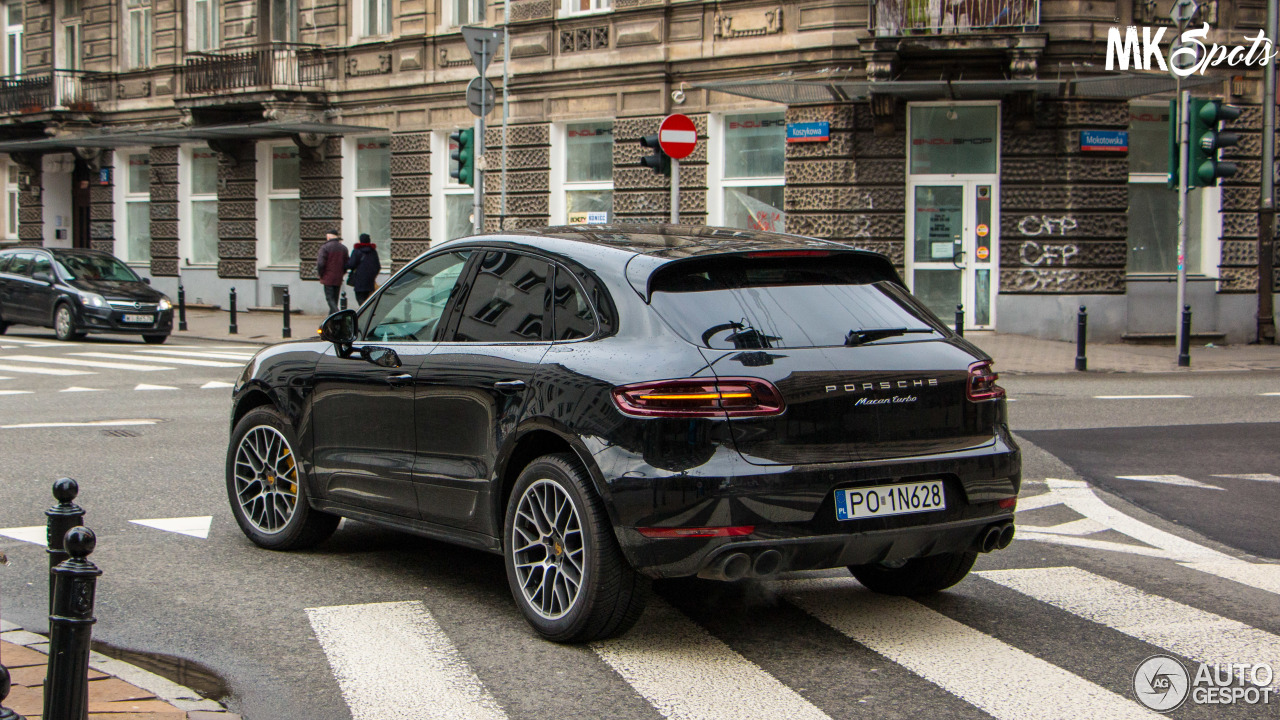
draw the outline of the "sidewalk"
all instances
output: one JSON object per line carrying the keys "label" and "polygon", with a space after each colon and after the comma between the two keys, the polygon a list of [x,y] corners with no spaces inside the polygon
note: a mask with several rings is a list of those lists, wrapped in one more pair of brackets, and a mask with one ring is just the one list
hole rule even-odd
{"label": "sidewalk", "polygon": [[[214,701],[202,698],[193,691],[154,674],[123,662],[92,652],[90,660],[88,720],[240,720],[240,716],[227,711]],[[11,672],[12,687],[10,693],[0,704],[29,720],[38,720],[43,710],[43,686],[47,665],[47,638],[19,629],[13,624],[0,620],[0,663]]]}
{"label": "sidewalk", "polygon": [[[1192,345],[1190,368],[1177,368],[1177,350],[1171,345],[1147,345],[1090,343],[1087,348],[1088,370],[1093,372],[1165,373],[1170,372],[1280,370],[1280,346],[1225,345],[1221,346]],[[1063,342],[998,332],[970,331],[965,337],[992,356],[999,372],[1014,374],[1074,373],[1076,348],[1074,342]],[[241,312],[237,314],[238,334],[228,334],[229,312],[209,310],[188,310],[188,332],[174,332],[173,339],[193,338],[266,345],[281,341],[282,315],[278,312]],[[293,339],[313,337],[324,316],[313,315],[292,315],[291,321]]]}

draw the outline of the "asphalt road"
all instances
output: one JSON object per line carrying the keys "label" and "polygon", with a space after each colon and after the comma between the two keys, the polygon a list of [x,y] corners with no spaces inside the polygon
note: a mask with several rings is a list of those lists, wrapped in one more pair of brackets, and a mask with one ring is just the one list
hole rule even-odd
{"label": "asphalt road", "polygon": [[[3,335],[0,349],[0,391],[31,393],[0,395],[0,530],[42,524],[52,479],[74,476],[100,544],[92,559],[102,567],[95,638],[112,646],[168,656],[220,677],[226,704],[251,720],[429,717],[950,718],[1148,717],[1133,698],[1133,672],[1145,658],[1163,651],[1183,660],[1269,661],[1280,670],[1280,617],[1274,612],[1280,567],[1240,559],[1241,551],[1161,518],[1169,510],[1127,501],[1072,483],[1112,474],[1193,473],[1188,463],[1156,463],[1185,442],[1117,470],[1102,456],[1095,470],[1063,449],[1067,462],[1039,449],[1028,431],[1019,524],[1029,529],[1009,550],[981,557],[975,573],[950,592],[920,602],[873,597],[842,572],[799,574],[781,581],[730,586],[700,581],[660,582],[649,610],[632,634],[592,647],[563,647],[541,641],[525,626],[509,596],[500,558],[351,522],[313,552],[271,554],[244,539],[228,510],[222,474],[230,390],[207,385],[233,381],[236,368],[170,364],[139,342],[86,341],[72,347],[33,347]],[[1006,378],[1015,428],[1033,432],[1126,427],[1162,436],[1150,426],[1231,423],[1265,434],[1258,422],[1274,418],[1280,379],[1275,373],[1153,378],[1116,376]],[[43,627],[46,560],[40,546],[0,536],[12,564],[0,570],[3,617],[34,630]],[[142,371],[61,364],[93,375],[20,374],[3,368],[39,364],[5,359],[25,355],[92,360],[81,352],[150,356],[146,363],[171,369]],[[1209,468],[1221,473],[1259,473],[1253,439]],[[1259,707],[1188,706],[1178,710],[1178,718],[1256,718]],[[207,538],[166,531],[134,521],[209,517]],[[206,342],[172,357],[213,360],[242,350]],[[1195,396],[1183,407],[1175,400],[1098,400],[1095,395],[1176,394]],[[155,424],[25,427],[35,423],[131,421]],[[1153,629],[1151,619],[1173,612],[1181,623]],[[1242,434],[1225,424],[1212,432],[1226,441]],[[1105,617],[1090,609],[1119,602]]]}

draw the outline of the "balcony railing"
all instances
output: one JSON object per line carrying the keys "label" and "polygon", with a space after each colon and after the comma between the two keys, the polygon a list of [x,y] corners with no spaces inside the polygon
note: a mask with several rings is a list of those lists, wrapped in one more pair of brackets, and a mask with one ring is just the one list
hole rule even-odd
{"label": "balcony railing", "polygon": [[0,77],[0,113],[32,113],[56,110],[78,112],[95,112],[101,103],[111,98],[112,74],[73,70],[55,69],[49,72]]}
{"label": "balcony railing", "polygon": [[287,43],[272,43],[232,49],[217,53],[203,53],[188,56],[182,69],[182,86],[187,94],[213,94],[231,91],[271,90],[306,90],[323,89],[325,81],[333,78],[332,61],[326,57],[318,46]]}
{"label": "balcony railing", "polygon": [[870,26],[876,36],[955,34],[981,31],[1022,29],[1039,25],[1040,0],[872,0]]}

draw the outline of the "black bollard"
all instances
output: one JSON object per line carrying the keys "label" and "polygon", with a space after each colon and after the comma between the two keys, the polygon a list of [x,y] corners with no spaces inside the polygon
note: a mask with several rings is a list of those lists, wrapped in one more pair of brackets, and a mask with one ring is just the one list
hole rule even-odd
{"label": "black bollard", "polygon": [[1087,323],[1087,313],[1086,306],[1082,305],[1079,308],[1077,322],[1077,354],[1075,360],[1075,369],[1078,371],[1087,371],[1087,366],[1086,345]]}
{"label": "black bollard", "polygon": [[64,551],[63,540],[68,530],[84,524],[85,510],[73,502],[78,495],[78,483],[70,478],[63,478],[53,482],[52,493],[59,504],[45,511],[47,519],[47,552],[50,570],[49,585],[49,611],[53,610],[54,576],[52,571],[59,564],[68,559],[69,555]]}
{"label": "black bollard", "polygon": [[291,338],[290,311],[290,295],[289,290],[286,286],[282,292],[283,325],[282,332],[282,338]]}
{"label": "black bollard", "polygon": [[236,318],[237,318],[237,300],[236,291],[233,286],[230,290],[229,308],[230,314],[229,334],[237,334],[238,330]]}
{"label": "black bollard", "polygon": [[24,718],[12,710],[4,707],[3,703],[8,696],[11,688],[11,679],[9,671],[2,665],[0,665],[0,720],[24,720]]}
{"label": "black bollard", "polygon": [[340,310],[346,310],[348,306],[347,296],[346,298],[345,290],[340,289]]}
{"label": "black bollard", "polygon": [[97,577],[103,573],[87,558],[95,548],[96,536],[86,527],[75,527],[68,531],[64,540],[64,546],[71,557],[52,570],[56,577],[54,605],[50,618],[50,638],[42,720],[82,720],[88,715],[88,667],[92,632],[94,599]]}
{"label": "black bollard", "polygon": [[1189,349],[1191,326],[1191,305],[1184,305],[1181,319],[1182,327],[1180,344],[1177,365],[1180,367],[1190,367],[1190,361]]}
{"label": "black bollard", "polygon": [[964,334],[964,311],[962,303],[956,306],[955,319],[955,330],[956,334],[963,338]]}
{"label": "black bollard", "polygon": [[187,331],[186,307],[185,302],[185,291],[184,286],[180,284],[178,288],[178,312],[179,316],[178,331]]}

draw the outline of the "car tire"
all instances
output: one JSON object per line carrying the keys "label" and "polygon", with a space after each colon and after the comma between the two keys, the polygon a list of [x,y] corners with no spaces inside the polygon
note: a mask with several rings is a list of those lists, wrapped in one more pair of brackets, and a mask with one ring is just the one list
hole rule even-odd
{"label": "car tire", "polygon": [[972,551],[947,553],[908,560],[897,566],[880,563],[850,566],[849,570],[861,584],[876,593],[901,596],[917,596],[930,594],[946,589],[960,582],[969,572],[976,561],[977,553]]}
{"label": "car tire", "polygon": [[226,483],[229,501],[237,523],[248,538],[261,547],[274,550],[295,550],[309,548],[331,537],[342,518],[312,509],[309,505],[307,484],[292,449],[297,446],[296,436],[290,422],[273,407],[263,406],[251,410],[236,425],[231,435],[226,462]]}
{"label": "car tire", "polygon": [[166,342],[169,336],[166,334],[164,335],[144,335],[143,338],[147,344],[162,344]]}
{"label": "car tire", "polygon": [[[606,511],[588,475],[574,455],[565,453],[540,456],[521,471],[508,501],[504,523],[503,552],[510,589],[518,607],[534,630],[548,640],[564,643],[590,642],[622,634],[640,618],[649,594],[649,579],[636,572],[623,557]],[[575,574],[578,581],[576,591],[572,587]],[[548,502],[554,510],[546,511]]]}
{"label": "car tire", "polygon": [[6,322],[0,321],[0,336],[6,333],[8,328],[10,324]]}
{"label": "car tire", "polygon": [[57,339],[61,341],[71,341],[85,338],[85,333],[76,330],[74,313],[69,303],[63,302],[58,305],[54,312],[54,320],[53,324]]}

